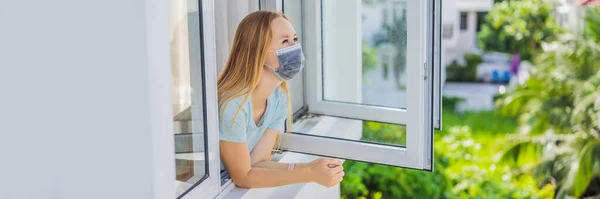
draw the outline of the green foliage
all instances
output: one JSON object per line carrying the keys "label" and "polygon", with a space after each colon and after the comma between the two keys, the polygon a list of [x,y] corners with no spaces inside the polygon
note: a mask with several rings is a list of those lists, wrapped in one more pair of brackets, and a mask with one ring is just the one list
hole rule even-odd
{"label": "green foliage", "polygon": [[542,0],[519,0],[517,1],[504,1],[495,3],[492,9],[488,14],[486,21],[482,26],[481,30],[478,34],[478,44],[483,50],[510,53],[520,53],[523,60],[531,60],[539,53],[542,42],[551,40],[555,38],[557,34],[561,32],[560,28],[556,25],[552,16],[553,9],[552,4]]}
{"label": "green foliage", "polygon": [[581,196],[584,192],[588,186],[590,181],[594,175],[600,175],[600,139],[589,139],[588,142],[584,146],[576,162],[577,169],[573,180],[573,192],[575,196]]}
{"label": "green foliage", "polygon": [[523,85],[518,86],[497,101],[502,113],[519,117],[520,128],[525,130],[523,134],[510,139],[515,143],[507,149],[502,158],[504,163],[518,167],[521,173],[527,173],[536,176],[541,183],[554,184],[558,189],[557,197],[562,198],[569,194],[576,197],[600,195],[600,189],[593,187],[600,187],[600,184],[592,179],[600,177],[600,52],[600,45],[597,39],[600,35],[600,31],[594,30],[598,20],[596,16],[592,17],[588,15],[587,20],[588,26],[582,34],[574,35],[567,34],[560,37],[558,41],[549,43],[536,60],[536,65],[531,72],[531,78]]}
{"label": "green foliage", "polygon": [[469,53],[468,53],[464,55],[464,59],[466,60],[467,64],[467,66],[476,66],[480,64],[483,60],[481,56],[477,54]]}
{"label": "green foliage", "polygon": [[447,68],[447,81],[451,82],[454,81],[458,81],[473,80],[470,78],[466,76],[468,75],[464,75],[466,70],[466,67],[464,66],[459,64],[457,60],[453,60]]}
{"label": "green foliage", "polygon": [[[460,114],[454,112],[448,111],[445,108],[442,113],[443,123],[444,129],[450,128],[454,126],[467,126],[470,130],[472,132],[477,135],[502,136],[504,137],[507,134],[515,132],[517,125],[514,117],[507,116],[503,116],[493,111],[467,112]],[[444,133],[447,131],[437,131],[436,134]]]}
{"label": "green foliage", "polygon": [[362,72],[363,74],[368,71],[375,69],[377,65],[378,60],[377,59],[377,51],[375,48],[363,43],[362,48]]}
{"label": "green foliage", "polygon": [[[442,113],[444,129],[435,133],[435,172],[431,173],[350,161],[345,162],[347,176],[341,185],[343,198],[558,198],[564,198],[569,195],[577,198],[600,195],[600,63],[600,8],[589,8],[586,12],[586,27],[581,35],[560,35],[563,31],[556,27],[551,16],[551,5],[540,0],[515,0],[496,3],[479,35],[480,45],[483,49],[510,53],[518,51],[523,59],[535,61],[535,65],[528,80],[495,100],[499,108],[497,112],[456,113],[447,109]],[[363,139],[394,144],[405,144],[405,128],[393,125],[367,122],[363,125]],[[466,68],[455,62],[449,68],[448,77],[469,74],[466,70],[459,73],[454,71]],[[459,100],[453,99],[444,99],[444,107],[452,107]],[[478,61],[473,57],[464,57],[466,61]],[[542,49],[541,43],[551,42]]]}
{"label": "green foliage", "polygon": [[453,111],[453,112],[457,110],[457,108],[458,104],[464,101],[464,98],[456,97],[450,97],[442,96],[442,107],[447,110]]}
{"label": "green foliage", "polygon": [[[538,179],[540,184],[551,185],[556,186],[558,191],[557,198],[563,198],[567,195],[572,195],[577,197],[598,195],[600,193],[599,184],[592,184],[594,177],[600,176],[600,139],[590,137],[584,133],[577,133],[575,134],[531,136],[515,136],[508,141],[516,142],[507,149],[502,155],[501,162],[515,168],[513,175],[529,174]],[[587,189],[588,195],[583,194]]]}
{"label": "green foliage", "polygon": [[[428,172],[350,161],[344,163],[346,176],[341,185],[342,198],[485,198],[552,198],[554,191],[553,187],[549,185],[537,188],[535,179],[529,175],[523,175],[513,178],[509,168],[496,162],[495,155],[502,150],[505,142],[505,133],[514,132],[516,125],[513,118],[504,117],[490,111],[478,112],[467,112],[461,115],[446,109],[443,113],[444,130],[435,133],[435,157],[434,172]],[[395,144],[402,144],[405,140],[396,142],[389,139],[389,134],[400,132],[399,136],[405,137],[404,132],[404,127],[394,125],[371,122],[366,122],[363,126],[363,139]],[[494,121],[492,126],[489,121]]]}
{"label": "green foliage", "polygon": [[455,59],[447,68],[447,81],[462,82],[471,82],[476,81],[477,69],[478,65],[482,62],[482,58],[479,54],[468,53],[463,56],[466,63],[467,64],[463,65],[459,64]]}
{"label": "green foliage", "polygon": [[[344,164],[346,174],[341,185],[342,198],[352,199],[355,198],[443,198],[444,191],[446,188],[444,176],[434,173],[414,170],[410,170],[399,168],[373,164],[351,161],[346,161]],[[436,164],[436,169],[440,169],[440,165]]]}
{"label": "green foliage", "polygon": [[493,155],[499,150],[501,150],[502,143],[506,142],[503,135],[474,136],[471,130],[466,126],[462,127],[458,126],[449,128],[449,134],[442,137],[440,142],[436,142],[436,150],[440,152],[449,159],[448,167],[444,172],[452,185],[451,193],[449,198],[547,198],[552,196],[553,188],[549,186],[538,188],[534,179],[530,176],[524,175],[513,178],[511,176],[511,172],[507,166],[497,163]]}
{"label": "green foliage", "polygon": [[584,33],[590,37],[590,38],[598,43],[600,43],[600,26],[597,24],[600,24],[600,7],[592,7],[587,9],[586,12],[586,23],[584,31],[586,32]]}
{"label": "green foliage", "polygon": [[362,140],[375,142],[382,143],[386,143],[400,145],[406,145],[406,127],[404,126],[387,124],[375,122],[363,122],[363,129],[368,129],[369,133],[363,134]]}

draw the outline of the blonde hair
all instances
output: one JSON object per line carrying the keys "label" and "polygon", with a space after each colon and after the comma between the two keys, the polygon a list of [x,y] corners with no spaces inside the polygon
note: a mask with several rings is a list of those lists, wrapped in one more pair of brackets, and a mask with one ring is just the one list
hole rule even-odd
{"label": "blonde hair", "polygon": [[[250,14],[243,19],[238,26],[235,34],[233,44],[227,61],[217,83],[218,91],[218,99],[219,111],[222,113],[227,105],[235,98],[246,95],[235,113],[234,118],[237,118],[240,111],[257,86],[263,72],[263,67],[273,36],[271,29],[271,24],[274,19],[281,17],[289,21],[289,18],[285,14],[269,11],[257,11]],[[286,123],[285,134],[289,133],[292,125],[292,110],[290,93],[287,82],[283,82],[280,86],[286,93],[288,104],[288,114]],[[282,136],[278,134],[276,143],[272,152],[281,152]],[[233,126],[235,119],[233,119],[231,126]]]}

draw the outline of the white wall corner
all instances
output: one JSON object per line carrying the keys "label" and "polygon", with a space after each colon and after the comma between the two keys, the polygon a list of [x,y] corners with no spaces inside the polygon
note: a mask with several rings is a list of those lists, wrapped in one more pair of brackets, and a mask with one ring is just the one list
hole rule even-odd
{"label": "white wall corner", "polygon": [[146,32],[148,67],[150,91],[149,101],[150,117],[152,147],[150,151],[152,159],[152,178],[152,186],[153,198],[175,198],[175,187],[172,185],[175,180],[174,145],[173,134],[164,133],[173,131],[172,115],[171,96],[164,93],[171,93],[171,76],[166,74],[170,74],[170,69],[169,22],[169,9],[165,9],[170,5],[167,1],[157,0],[146,0]]}

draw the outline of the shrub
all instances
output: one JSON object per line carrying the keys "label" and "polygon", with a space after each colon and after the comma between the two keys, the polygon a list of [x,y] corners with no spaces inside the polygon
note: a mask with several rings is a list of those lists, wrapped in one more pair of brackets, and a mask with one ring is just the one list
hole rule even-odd
{"label": "shrub", "polygon": [[460,82],[472,82],[476,81],[477,69],[478,65],[482,63],[482,58],[480,55],[472,53],[468,53],[464,55],[465,65],[461,65],[457,60],[452,61],[450,65],[447,68],[447,81]]}
{"label": "shrub", "polygon": [[[434,155],[435,159],[434,172],[416,170],[351,161],[344,162],[346,176],[341,185],[341,196],[346,199],[363,198],[478,198],[552,198],[554,193],[554,187],[549,185],[538,187],[535,179],[530,175],[513,175],[512,170],[504,165],[497,163],[495,155],[500,152],[507,143],[506,134],[515,131],[516,125],[513,118],[507,118],[490,111],[478,112],[467,112],[461,115],[444,109],[443,115],[444,125],[444,130],[435,132]],[[404,136],[401,126],[371,122],[366,122],[363,126],[363,137],[372,140],[394,144],[402,144],[402,139],[390,140],[386,137],[395,130]],[[494,121],[495,125],[489,125],[490,121]]]}
{"label": "shrub", "polygon": [[458,104],[464,101],[464,98],[456,97],[449,97],[443,96],[442,99],[442,107],[447,110],[454,111],[452,112],[456,111]]}

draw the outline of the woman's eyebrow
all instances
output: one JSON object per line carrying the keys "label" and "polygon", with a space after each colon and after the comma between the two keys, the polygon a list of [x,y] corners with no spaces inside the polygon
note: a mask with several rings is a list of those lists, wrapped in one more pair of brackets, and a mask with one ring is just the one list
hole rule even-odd
{"label": "woman's eyebrow", "polygon": [[[288,38],[291,36],[287,35],[283,35],[283,36],[279,38]],[[297,35],[298,34],[294,33],[293,37],[296,37]]]}

